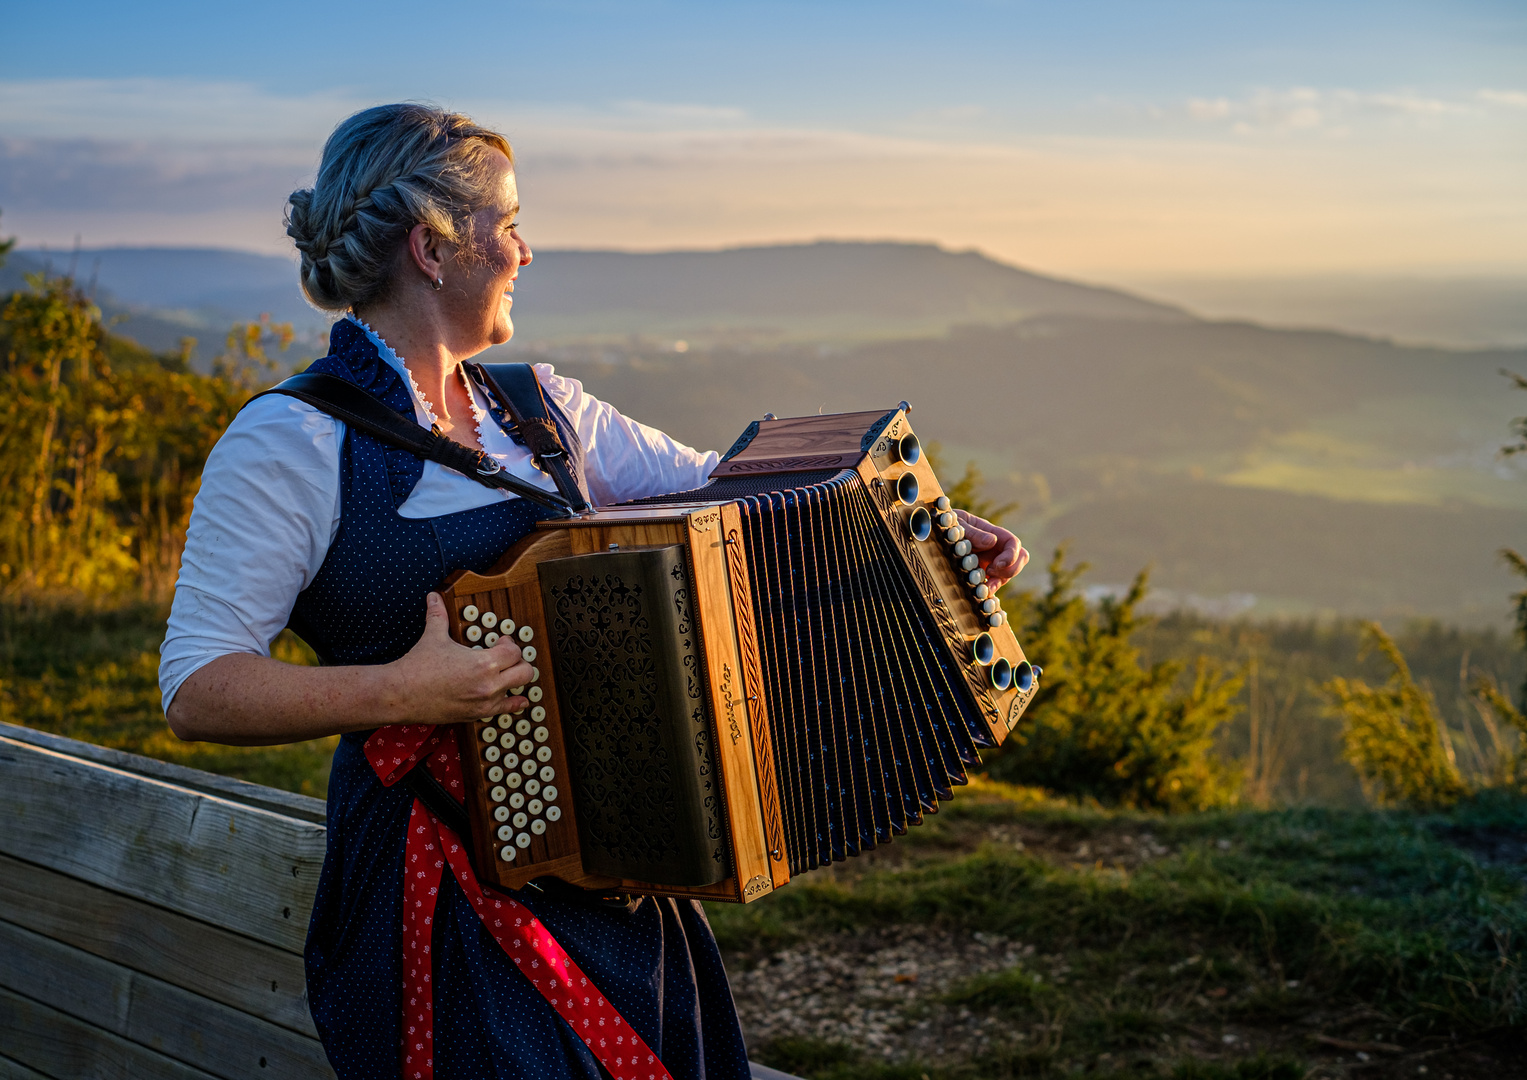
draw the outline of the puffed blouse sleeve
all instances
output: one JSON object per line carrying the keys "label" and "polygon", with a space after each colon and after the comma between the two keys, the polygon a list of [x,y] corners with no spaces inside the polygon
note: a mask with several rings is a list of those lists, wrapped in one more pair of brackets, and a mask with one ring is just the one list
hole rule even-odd
{"label": "puffed blouse sleeve", "polygon": [[160,683],[163,706],[167,711],[178,689],[191,674],[216,657],[236,652],[269,657],[271,643],[285,626],[297,596],[315,577],[337,532],[340,513],[339,461],[345,425],[309,405],[285,396],[271,396],[255,400],[239,414],[209,454],[191,516],[165,641],[161,648]]}
{"label": "puffed blouse sleeve", "polygon": [[573,423],[584,446],[587,483],[596,505],[605,506],[627,500],[693,489],[704,484],[720,459],[716,452],[701,452],[681,443],[661,431],[624,416],[615,407],[586,392],[579,380],[557,375],[550,364],[536,364],[536,374],[547,394],[556,400]]}

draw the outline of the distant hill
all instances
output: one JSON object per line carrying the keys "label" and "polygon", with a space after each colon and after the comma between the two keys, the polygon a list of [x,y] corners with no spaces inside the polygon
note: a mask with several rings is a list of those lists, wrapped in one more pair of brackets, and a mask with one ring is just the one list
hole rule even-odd
{"label": "distant hill", "polygon": [[654,352],[605,363],[553,350],[560,371],[578,377],[631,415],[709,449],[727,447],[746,422],[769,410],[784,416],[913,402],[912,424],[923,438],[942,442],[943,474],[955,480],[968,459],[979,463],[993,498],[1023,503],[1010,523],[1041,553],[1069,537],[1074,555],[1093,562],[1092,583],[1120,585],[1144,565],[1156,566],[1155,584],[1184,597],[1253,594],[1256,612],[1294,614],[1433,615],[1472,623],[1503,624],[1514,582],[1495,553],[1503,546],[1527,547],[1527,469],[1496,456],[1512,417],[1527,414],[1527,395],[1510,391],[1498,368],[1527,372],[1527,349],[1465,353],[1409,347],[1333,333],[1281,331],[1234,323],[1106,320],[1045,315],[1008,328],[968,328],[939,339],[870,343],[850,349],[694,350],[682,356]]}
{"label": "distant hill", "polygon": [[[1061,281],[1008,266],[973,252],[950,252],[929,244],[827,243],[703,252],[634,253],[544,251],[525,270],[516,291],[517,338],[521,343],[626,342],[848,342],[941,334],[957,324],[1006,324],[1040,314],[1068,314],[1102,318],[1182,320],[1190,317],[1179,309],[1109,289]],[[22,273],[50,265],[55,274],[72,270],[82,284],[94,281],[102,306],[126,317],[117,329],[153,348],[173,348],[185,333],[221,336],[232,322],[250,320],[265,312],[310,333],[331,321],[304,303],[292,259],[216,249],[106,248],[68,252],[20,251],[0,274],[0,287],[18,287]]]}
{"label": "distant hill", "polygon": [[1114,319],[1182,321],[1192,318],[1181,309],[1109,289],[1063,281],[1002,264],[976,252],[955,252],[920,244],[821,242],[812,244],[732,249],[714,252],[625,253],[589,251],[540,253],[516,286],[517,334],[522,342],[583,340],[682,339],[691,344],[727,341],[775,342],[871,340],[939,335],[958,325],[1000,325],[1047,313]]}

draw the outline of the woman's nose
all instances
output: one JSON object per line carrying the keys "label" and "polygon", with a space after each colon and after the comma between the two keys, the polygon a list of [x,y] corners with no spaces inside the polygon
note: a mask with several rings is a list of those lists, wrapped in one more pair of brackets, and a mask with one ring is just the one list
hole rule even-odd
{"label": "woman's nose", "polygon": [[521,252],[520,259],[520,266],[529,265],[533,260],[533,254],[529,244],[522,240],[518,241]]}

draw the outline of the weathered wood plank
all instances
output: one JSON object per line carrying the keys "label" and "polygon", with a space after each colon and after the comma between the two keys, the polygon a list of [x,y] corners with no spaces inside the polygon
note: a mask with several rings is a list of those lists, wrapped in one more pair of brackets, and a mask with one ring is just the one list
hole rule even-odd
{"label": "weathered wood plank", "polygon": [[178,786],[226,798],[283,815],[321,824],[326,824],[326,803],[322,800],[131,753],[99,746],[17,725],[0,722],[0,736],[136,774],[163,780]]}
{"label": "weathered wood plank", "polygon": [[0,922],[0,955],[6,956],[0,980],[9,989],[76,1019],[229,1080],[261,1080],[270,1076],[323,1079],[334,1076],[320,1045],[315,1038],[302,1036],[179,988],[8,923]]}
{"label": "weathered wood plank", "polygon": [[182,913],[300,954],[325,847],[323,826],[6,738],[0,738],[0,835],[0,852]]}
{"label": "weathered wood plank", "polygon": [[300,956],[38,866],[0,855],[0,919],[146,974],[310,1037],[316,1037],[306,1001],[304,965]]}
{"label": "weathered wood plank", "polygon": [[214,1075],[184,1064],[8,990],[0,989],[0,1044],[11,1059],[58,1080],[219,1080]]}
{"label": "weathered wood plank", "polygon": [[3,1055],[0,1055],[0,1080],[53,1080],[30,1068]]}

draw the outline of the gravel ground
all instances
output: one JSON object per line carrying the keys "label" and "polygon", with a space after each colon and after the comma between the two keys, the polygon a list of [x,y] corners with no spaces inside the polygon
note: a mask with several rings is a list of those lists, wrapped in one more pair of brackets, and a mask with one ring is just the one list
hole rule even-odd
{"label": "gravel ground", "polygon": [[1020,965],[1035,952],[1033,947],[998,936],[909,927],[892,928],[832,936],[811,946],[794,946],[768,956],[748,970],[734,970],[731,978],[738,1009],[750,1047],[757,1049],[781,1038],[808,1038],[848,1044],[868,1057],[888,1060],[966,1058],[990,1046],[996,1040],[1013,1038],[995,1018],[975,1015],[965,1007],[943,1004],[939,999],[951,986],[977,975]]}

